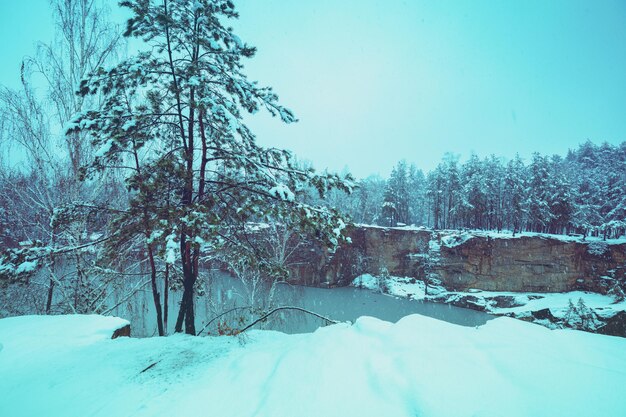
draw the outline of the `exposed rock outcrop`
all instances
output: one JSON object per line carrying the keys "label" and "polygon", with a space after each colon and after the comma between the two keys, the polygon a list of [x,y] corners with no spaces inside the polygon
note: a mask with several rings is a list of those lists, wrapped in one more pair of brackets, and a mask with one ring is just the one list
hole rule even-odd
{"label": "exposed rock outcrop", "polygon": [[131,329],[130,324],[128,324],[114,331],[112,336],[111,339],[115,339],[119,337],[130,337],[131,333]]}
{"label": "exposed rock outcrop", "polygon": [[335,253],[329,254],[324,248],[316,247],[306,247],[294,254],[295,260],[291,269],[290,281],[300,284],[318,286],[324,285],[337,286],[346,286],[356,277],[364,273],[379,274],[384,267],[390,274],[395,276],[422,277],[421,270],[425,262],[423,256],[429,252],[428,246],[432,235],[431,230],[369,227],[350,227],[346,233],[351,242],[343,244]]}
{"label": "exposed rock outcrop", "polygon": [[436,276],[449,290],[462,291],[470,289],[479,289],[491,291],[542,292],[591,291],[605,294],[626,282],[626,243],[586,242],[571,239],[541,236],[523,236],[514,238],[504,234],[495,236],[478,232],[474,233],[444,232],[421,229],[359,226],[348,229],[347,234],[352,242],[342,246],[332,255],[322,248],[312,246],[298,252],[296,266],[292,268],[290,281],[306,285],[321,285],[338,286],[347,285],[357,276],[364,273],[379,274],[382,269],[387,269],[390,275],[411,277],[422,280],[426,276]]}
{"label": "exposed rock outcrop", "polygon": [[579,290],[606,293],[610,288],[610,279],[624,280],[626,264],[626,245],[622,244],[610,245],[599,242],[576,242],[536,236],[524,236],[517,238],[495,238],[477,235],[458,245],[449,247],[445,245],[441,246],[440,262],[436,271],[445,286],[455,290],[463,290],[474,288],[492,291],[538,292],[563,292]]}
{"label": "exposed rock outcrop", "polygon": [[615,315],[605,320],[605,324],[597,330],[598,333],[608,335],[626,337],[626,311],[621,311]]}

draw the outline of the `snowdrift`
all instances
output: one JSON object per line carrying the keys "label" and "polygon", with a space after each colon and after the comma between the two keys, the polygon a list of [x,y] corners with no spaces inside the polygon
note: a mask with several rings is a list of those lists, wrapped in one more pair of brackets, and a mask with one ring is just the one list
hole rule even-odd
{"label": "snowdrift", "polygon": [[478,328],[468,328],[413,314],[394,324],[368,317],[361,318],[354,324],[341,324],[322,328],[311,334],[289,335],[268,331],[254,331],[243,337],[193,337],[178,335],[162,338],[133,339],[129,338],[110,339],[112,331],[127,323],[121,319],[93,316],[27,317],[0,319],[0,416],[100,417],[251,416],[284,417],[327,416],[429,416],[438,417],[487,416],[528,417],[623,416],[626,412],[626,398],[622,393],[626,380],[626,339],[567,330],[554,330],[508,318],[497,318]]}

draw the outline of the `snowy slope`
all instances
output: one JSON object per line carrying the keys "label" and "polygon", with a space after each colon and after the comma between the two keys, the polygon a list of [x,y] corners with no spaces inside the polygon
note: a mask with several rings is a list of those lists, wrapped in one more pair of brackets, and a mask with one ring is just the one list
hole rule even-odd
{"label": "snowy slope", "polygon": [[[208,338],[179,335],[163,338],[109,340],[101,335],[117,325],[97,317],[55,317],[0,319],[0,340],[5,347],[0,354],[0,416],[25,417],[150,416],[154,417],[197,416],[243,417],[368,416],[508,416],[554,417],[561,416],[623,416],[626,410],[623,388],[626,381],[626,339],[567,330],[552,330],[509,318],[498,318],[479,328],[467,328],[413,314],[393,324],[364,316],[353,325],[343,324],[322,328],[312,334],[290,335],[266,331],[252,331],[243,343],[235,337]],[[83,332],[88,321],[93,319],[93,333]],[[83,330],[70,333],[78,322]]]}

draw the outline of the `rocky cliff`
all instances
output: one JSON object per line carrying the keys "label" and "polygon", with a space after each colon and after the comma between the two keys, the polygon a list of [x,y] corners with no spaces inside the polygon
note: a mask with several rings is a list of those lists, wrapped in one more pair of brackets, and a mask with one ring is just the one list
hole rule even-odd
{"label": "rocky cliff", "polygon": [[360,226],[348,229],[347,234],[351,243],[344,244],[332,255],[322,248],[309,247],[298,252],[296,264],[292,269],[290,280],[301,284],[337,286],[347,285],[357,276],[364,273],[378,275],[386,269],[390,275],[412,277],[420,280],[427,276],[438,278],[447,289],[458,291],[477,289],[494,291],[535,292],[562,292],[579,290],[606,293],[616,286],[626,281],[626,243],[594,241],[590,242],[578,238],[542,236],[538,235],[513,237],[509,234],[447,232],[424,229],[371,227]]}

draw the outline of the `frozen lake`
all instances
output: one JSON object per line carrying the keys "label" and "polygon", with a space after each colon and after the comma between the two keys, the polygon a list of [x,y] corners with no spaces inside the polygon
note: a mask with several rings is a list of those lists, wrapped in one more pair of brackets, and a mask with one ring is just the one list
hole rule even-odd
{"label": "frozen lake", "polygon": [[[495,317],[485,313],[444,304],[400,298],[374,292],[370,290],[351,287],[340,287],[329,289],[281,284],[277,284],[273,306],[294,306],[303,308],[337,321],[353,321],[362,316],[370,316],[392,322],[410,314],[420,314],[456,324],[472,327],[481,325]],[[198,332],[207,322],[226,311],[237,309],[212,322],[203,333],[217,334],[218,330],[218,323],[223,322],[240,328],[249,323],[257,316],[241,308],[250,305],[249,291],[237,280],[223,273],[213,274],[205,288],[205,295],[196,296],[196,328]],[[131,309],[121,308],[116,314],[131,321],[134,336],[142,337],[154,335],[156,332],[151,292],[145,290],[135,301]],[[300,333],[311,332],[324,325],[326,321],[298,311],[282,311],[275,314],[265,323],[260,323],[254,328],[278,330],[287,333]],[[171,292],[170,297],[170,306],[168,332],[173,334],[180,292]],[[265,299],[263,290],[256,297],[257,301]]]}

